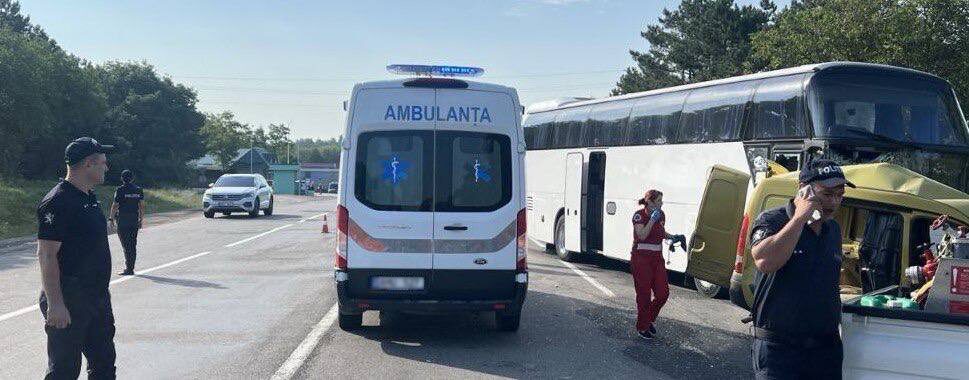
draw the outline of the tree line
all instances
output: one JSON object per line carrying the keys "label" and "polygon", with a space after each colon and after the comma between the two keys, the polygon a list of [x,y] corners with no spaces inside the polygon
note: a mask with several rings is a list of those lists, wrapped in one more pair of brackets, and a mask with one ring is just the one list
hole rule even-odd
{"label": "tree line", "polygon": [[888,64],[930,72],[950,81],[962,101],[963,111],[969,95],[969,0],[795,0],[782,10],[769,0],[762,0],[759,6],[739,6],[732,0],[684,0],[675,10],[664,9],[656,24],[649,25],[640,35],[650,44],[646,51],[629,51],[636,64],[622,75],[612,93],[616,95],[808,64],[832,61],[854,61]]}
{"label": "tree line", "polygon": [[64,174],[63,152],[67,143],[80,136],[94,137],[104,144],[115,144],[120,150],[109,159],[109,181],[116,182],[121,170],[128,168],[134,171],[143,183],[159,185],[191,184],[194,176],[186,163],[207,153],[214,155],[220,164],[226,164],[236,156],[238,149],[253,146],[266,148],[278,157],[291,144],[290,129],[282,124],[255,127],[236,121],[232,113],[205,114],[197,109],[198,95],[193,89],[159,74],[153,66],[145,62],[113,62],[95,64],[66,52],[37,25],[21,12],[19,3],[12,0],[0,0],[0,137],[0,178],[51,179]]}

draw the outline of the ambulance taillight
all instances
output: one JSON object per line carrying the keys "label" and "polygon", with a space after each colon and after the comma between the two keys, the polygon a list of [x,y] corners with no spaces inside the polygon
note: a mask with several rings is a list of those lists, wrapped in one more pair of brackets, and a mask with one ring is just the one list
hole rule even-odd
{"label": "ambulance taillight", "polygon": [[337,220],[338,230],[335,254],[335,269],[340,270],[346,270],[348,265],[347,257],[348,245],[348,231],[349,221],[348,210],[342,205],[337,205]]}
{"label": "ambulance taillight", "polygon": [[520,272],[527,271],[527,257],[526,252],[527,248],[526,235],[527,228],[526,215],[526,209],[521,209],[517,215],[516,241],[517,251],[517,259],[516,270]]}

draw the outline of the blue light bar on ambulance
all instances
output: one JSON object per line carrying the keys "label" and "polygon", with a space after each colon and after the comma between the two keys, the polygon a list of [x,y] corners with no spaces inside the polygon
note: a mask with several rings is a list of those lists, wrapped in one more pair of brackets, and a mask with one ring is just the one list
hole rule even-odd
{"label": "blue light bar on ambulance", "polygon": [[387,70],[392,73],[400,75],[435,76],[461,76],[474,77],[482,75],[485,69],[474,67],[450,66],[424,65],[405,65],[395,64],[387,66]]}

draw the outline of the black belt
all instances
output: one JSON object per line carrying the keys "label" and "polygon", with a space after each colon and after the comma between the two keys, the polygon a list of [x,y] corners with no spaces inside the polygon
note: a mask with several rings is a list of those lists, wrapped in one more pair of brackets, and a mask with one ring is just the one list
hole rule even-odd
{"label": "black belt", "polygon": [[798,336],[776,332],[757,327],[753,327],[755,338],[764,340],[780,344],[794,346],[801,348],[808,349],[827,347],[837,345],[840,341],[840,336],[837,334],[831,334],[807,336]]}

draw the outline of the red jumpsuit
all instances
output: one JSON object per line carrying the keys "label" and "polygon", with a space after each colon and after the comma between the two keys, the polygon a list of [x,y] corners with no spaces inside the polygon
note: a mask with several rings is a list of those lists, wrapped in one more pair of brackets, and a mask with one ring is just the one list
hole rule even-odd
{"label": "red jumpsuit", "polygon": [[[639,239],[634,235],[630,266],[636,291],[637,313],[637,331],[646,331],[655,320],[660,310],[669,297],[669,288],[665,263],[662,253],[662,242],[666,235],[665,228],[665,214],[661,212],[661,216],[655,223],[645,239]],[[649,224],[650,214],[644,208],[636,212],[633,217],[633,225],[645,225]]]}

